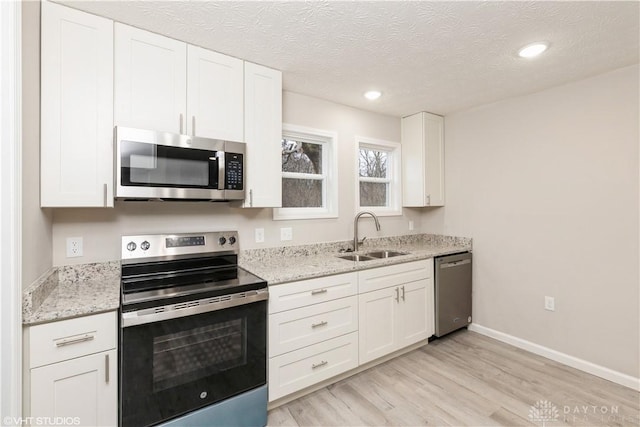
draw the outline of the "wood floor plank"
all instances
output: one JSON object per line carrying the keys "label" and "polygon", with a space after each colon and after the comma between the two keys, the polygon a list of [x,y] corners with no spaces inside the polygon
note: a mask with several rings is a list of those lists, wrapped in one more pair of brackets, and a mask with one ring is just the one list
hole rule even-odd
{"label": "wood floor plank", "polygon": [[269,411],[269,426],[490,426],[542,426],[543,417],[547,427],[586,426],[640,427],[640,393],[627,388],[473,332],[464,330],[434,341],[428,345]]}

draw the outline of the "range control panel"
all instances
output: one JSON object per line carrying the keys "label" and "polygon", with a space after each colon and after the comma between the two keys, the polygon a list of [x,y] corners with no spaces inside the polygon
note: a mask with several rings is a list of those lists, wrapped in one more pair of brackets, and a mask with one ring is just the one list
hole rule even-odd
{"label": "range control panel", "polygon": [[218,252],[229,252],[238,253],[238,235],[237,231],[219,231],[217,232],[189,233],[122,236],[121,255],[121,259],[129,259],[159,257],[168,256]]}

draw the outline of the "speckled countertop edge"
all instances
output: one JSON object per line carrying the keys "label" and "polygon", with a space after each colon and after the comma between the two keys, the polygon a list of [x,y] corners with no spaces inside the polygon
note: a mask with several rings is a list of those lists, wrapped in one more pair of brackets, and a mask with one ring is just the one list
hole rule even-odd
{"label": "speckled countertop edge", "polygon": [[468,238],[426,234],[419,234],[366,240],[358,254],[363,254],[376,250],[396,250],[407,254],[391,258],[362,261],[349,261],[338,258],[340,250],[351,246],[349,241],[276,248],[270,248],[242,251],[240,258],[240,266],[267,281],[269,285],[273,285],[349,272],[426,259],[439,256],[472,250],[472,240]]}
{"label": "speckled countertop edge", "polygon": [[120,261],[86,264],[52,268],[26,289],[23,293],[23,325],[28,326],[60,320],[105,312],[118,309],[120,301]]}

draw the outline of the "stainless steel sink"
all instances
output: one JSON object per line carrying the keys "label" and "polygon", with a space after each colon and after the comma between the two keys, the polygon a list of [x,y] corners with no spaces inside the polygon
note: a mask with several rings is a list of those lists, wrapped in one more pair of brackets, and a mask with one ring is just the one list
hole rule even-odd
{"label": "stainless steel sink", "polygon": [[382,250],[383,251],[375,251],[366,253],[365,256],[378,259],[395,257],[398,256],[406,255],[409,253],[403,252],[402,252]]}
{"label": "stainless steel sink", "polygon": [[338,256],[338,258],[350,261],[368,261],[376,259],[374,258],[369,256],[356,254],[348,254],[350,255],[346,255]]}

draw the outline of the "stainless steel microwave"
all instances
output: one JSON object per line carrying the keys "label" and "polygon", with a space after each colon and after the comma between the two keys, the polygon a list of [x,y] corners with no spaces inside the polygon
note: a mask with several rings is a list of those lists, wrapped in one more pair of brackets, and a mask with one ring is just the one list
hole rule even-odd
{"label": "stainless steel microwave", "polygon": [[121,200],[193,200],[214,201],[243,200],[245,196],[244,185],[244,167],[245,147],[244,143],[122,127],[117,126],[115,130],[115,198]]}

